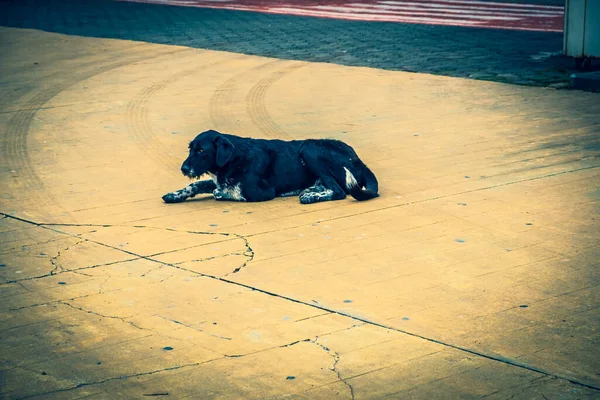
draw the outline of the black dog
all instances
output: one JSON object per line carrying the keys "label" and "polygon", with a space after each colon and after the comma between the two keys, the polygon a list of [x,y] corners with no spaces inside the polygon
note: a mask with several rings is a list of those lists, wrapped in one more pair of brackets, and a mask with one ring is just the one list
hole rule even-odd
{"label": "black dog", "polygon": [[284,141],[244,138],[209,130],[198,135],[189,145],[189,155],[181,167],[182,174],[191,178],[197,178],[206,173],[213,179],[194,182],[180,190],[166,194],[161,198],[168,203],[181,202],[190,197],[203,193],[212,193],[217,200],[229,200],[254,202],[270,200],[276,197],[299,195],[300,203],[307,204],[321,201],[338,200],[344,199],[348,193],[357,200],[367,200],[378,196],[378,182],[375,176],[359,158],[353,149],[343,142],[329,139]]}

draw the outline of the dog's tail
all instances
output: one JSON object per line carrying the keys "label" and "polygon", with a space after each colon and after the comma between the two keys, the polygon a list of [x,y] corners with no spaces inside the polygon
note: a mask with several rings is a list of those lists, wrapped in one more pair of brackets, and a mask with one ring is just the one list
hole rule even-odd
{"label": "dog's tail", "polygon": [[362,164],[362,185],[358,183],[358,181],[348,168],[344,167],[346,173],[345,182],[350,195],[357,200],[360,201],[368,200],[373,198],[378,197],[378,181],[373,173],[366,165]]}

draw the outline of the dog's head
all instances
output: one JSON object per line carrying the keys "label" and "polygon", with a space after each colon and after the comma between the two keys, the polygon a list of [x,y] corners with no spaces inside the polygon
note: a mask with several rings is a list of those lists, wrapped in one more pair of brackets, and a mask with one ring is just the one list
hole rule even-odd
{"label": "dog's head", "polygon": [[234,146],[227,138],[218,132],[213,130],[209,130],[201,133],[193,140],[189,143],[189,155],[182,165],[181,170],[184,175],[191,178],[197,178],[208,172],[215,173],[229,162],[233,154]]}

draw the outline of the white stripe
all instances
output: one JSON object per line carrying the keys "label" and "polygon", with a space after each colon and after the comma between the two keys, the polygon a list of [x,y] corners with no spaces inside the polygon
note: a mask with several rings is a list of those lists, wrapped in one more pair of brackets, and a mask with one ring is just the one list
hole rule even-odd
{"label": "white stripe", "polygon": [[[386,14],[402,16],[406,15],[409,16],[421,16],[444,17],[452,18],[457,17],[468,19],[489,20],[495,20],[514,21],[522,19],[518,16],[513,15],[509,16],[500,16],[492,14],[484,15],[449,15],[448,13],[440,12],[437,10],[433,11],[425,10],[419,10],[422,12],[404,11],[399,11],[377,10],[363,8],[351,7],[319,6],[307,8],[308,9],[315,9],[345,13],[350,12],[355,12],[373,14]],[[453,12],[457,11],[449,11],[449,13]],[[467,13],[469,11],[461,11]]]}
{"label": "white stripe", "polygon": [[493,15],[501,14],[502,15],[529,16],[533,15],[546,16],[564,16],[564,11],[555,11],[531,9],[509,9],[501,8],[479,7],[475,7],[451,5],[431,4],[408,2],[406,2],[402,5],[369,4],[355,3],[351,3],[347,6],[365,7],[377,9],[400,10],[413,10],[430,11],[427,9],[435,9],[432,11],[436,11],[453,12],[461,13],[466,12],[474,14],[489,14],[493,11]]}
{"label": "white stripe", "polygon": [[280,7],[276,8],[269,8],[268,10],[272,12],[288,13],[292,13],[296,15],[314,16],[321,17],[342,17],[350,19],[355,19],[369,21],[405,22],[421,22],[438,23],[446,25],[451,25],[456,23],[460,23],[468,25],[478,25],[484,21],[474,21],[457,19],[439,18],[433,18],[401,16],[392,15],[388,16],[378,15],[370,15],[351,13],[344,13],[321,11],[315,11],[307,9]]}
{"label": "white stripe", "polygon": [[[476,5],[493,6],[513,8],[535,8],[555,10],[564,10],[564,7],[560,6],[539,5],[529,4],[508,3],[494,2],[477,1],[465,0],[434,0],[438,3],[462,4],[469,5]],[[380,1],[380,3],[391,4],[402,4],[406,2],[401,1]]]}

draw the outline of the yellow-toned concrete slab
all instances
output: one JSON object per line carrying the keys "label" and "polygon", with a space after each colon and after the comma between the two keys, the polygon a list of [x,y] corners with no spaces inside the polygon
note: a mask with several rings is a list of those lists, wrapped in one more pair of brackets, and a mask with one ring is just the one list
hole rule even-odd
{"label": "yellow-toned concrete slab", "polygon": [[[147,396],[178,398],[524,398],[594,398],[600,396],[599,240],[600,98],[597,94],[524,87],[426,75],[263,58],[171,46],[66,36],[26,30],[0,28],[1,63],[0,132],[2,151],[0,210],[0,372],[3,398],[136,398]],[[331,137],[348,141],[379,177],[382,197],[362,204],[352,200],[301,206],[294,197],[253,204],[216,202],[207,195],[176,205],[164,205],[160,195],[188,184],[178,171],[189,141],[197,132],[211,128],[246,136],[289,139]]]}

